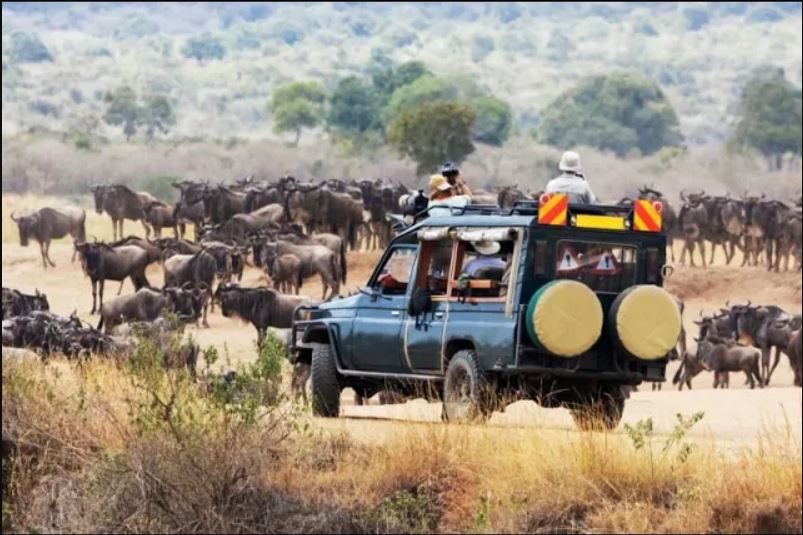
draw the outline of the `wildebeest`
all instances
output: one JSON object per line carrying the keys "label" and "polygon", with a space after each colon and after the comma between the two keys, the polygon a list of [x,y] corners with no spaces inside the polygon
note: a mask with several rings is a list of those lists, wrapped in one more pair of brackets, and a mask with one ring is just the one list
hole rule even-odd
{"label": "wildebeest", "polygon": [[260,348],[269,327],[280,328],[291,328],[293,313],[298,306],[310,302],[310,298],[303,296],[297,296],[283,295],[275,290],[266,287],[252,288],[244,288],[233,283],[219,286],[215,294],[215,299],[219,301],[224,317],[236,317],[249,322],[256,328]]}
{"label": "wildebeest", "polygon": [[745,245],[746,253],[742,266],[747,263],[748,255],[752,255],[752,265],[758,265],[758,258],[762,250],[765,254],[768,270],[777,269],[779,250],[783,224],[789,209],[784,203],[774,200],[767,200],[766,195],[756,196],[750,196],[743,194],[743,200],[745,207]]}
{"label": "wildebeest", "polygon": [[244,205],[245,193],[234,191],[228,187],[221,184],[211,188],[207,187],[204,193],[203,198],[206,218],[213,224],[220,224],[224,223],[236,215],[244,212]]}
{"label": "wildebeest", "polygon": [[[203,224],[205,215],[205,209],[203,199],[204,184],[187,180],[172,183],[172,186],[180,191],[180,197],[174,208],[174,213],[178,226],[180,235],[183,239],[186,233],[186,224],[191,222],[194,226],[194,239],[199,239],[199,228]],[[194,192],[189,195],[186,193],[191,190]]]}
{"label": "wildebeest", "polygon": [[[786,351],[790,332],[800,327],[801,321],[799,316],[791,316],[778,306],[747,306],[738,313],[737,323],[738,335],[740,339],[749,339],[751,343],[761,349],[761,377],[764,385],[768,385],[772,374],[779,363],[781,353]],[[775,358],[772,367],[770,367],[770,356],[773,346],[775,350]]]}
{"label": "wildebeest", "polygon": [[330,233],[320,233],[309,236],[305,235],[298,226],[293,224],[286,227],[283,233],[278,234],[277,239],[291,242],[297,245],[322,245],[330,249],[336,256],[342,284],[346,282],[348,269],[347,260],[346,243],[341,237],[336,234]]}
{"label": "wildebeest", "polygon": [[336,255],[328,248],[322,245],[298,245],[282,240],[274,242],[266,242],[259,247],[255,246],[255,260],[259,265],[265,267],[265,259],[292,253],[301,260],[301,276],[306,278],[317,274],[321,275],[323,290],[323,299],[327,299],[327,292],[331,291],[330,298],[339,293],[342,275],[338,267],[339,263]]}
{"label": "wildebeest", "polygon": [[782,219],[778,240],[778,248],[776,258],[775,270],[779,272],[781,259],[784,258],[784,270],[789,270],[789,260],[790,256],[794,256],[796,264],[795,269],[800,271],[803,266],[803,216],[800,211],[794,212],[789,211]]}
{"label": "wildebeest", "polygon": [[90,313],[94,314],[103,303],[103,295],[105,280],[122,281],[126,278],[130,278],[136,290],[150,286],[145,274],[146,269],[149,262],[148,253],[140,247],[135,245],[125,245],[117,247],[113,247],[105,243],[77,243],[76,247],[81,255],[83,264],[92,284],[93,305]]}
{"label": "wildebeest", "polygon": [[190,289],[188,283],[184,288],[168,287],[161,291],[143,287],[133,294],[115,298],[115,299],[102,305],[100,313],[101,317],[96,329],[105,328],[105,333],[111,333],[118,324],[134,321],[154,321],[166,311],[175,312],[181,321],[193,321],[199,316],[202,303],[202,294],[200,288]]}
{"label": "wildebeest", "polygon": [[708,214],[703,201],[706,192],[702,191],[700,193],[687,195],[682,191],[680,195],[684,203],[680,211],[678,218],[680,228],[683,234],[684,243],[680,259],[681,265],[685,264],[685,259],[687,250],[689,254],[691,267],[695,267],[694,258],[695,245],[699,247],[702,263],[704,268],[706,267],[705,248],[705,230],[708,224]]}
{"label": "wildebeest", "polygon": [[179,254],[187,254],[192,255],[202,250],[202,247],[197,243],[183,239],[169,238],[161,238],[152,242],[161,250],[161,258],[164,259],[166,251],[171,250]]}
{"label": "wildebeest", "polygon": [[217,264],[214,256],[205,250],[201,250],[194,254],[178,254],[171,256],[164,261],[164,288],[172,286],[184,288],[188,282],[192,288],[201,288],[205,293],[203,319],[203,325],[208,328],[207,313],[213,285],[217,270]]}
{"label": "wildebeest", "polygon": [[90,187],[94,196],[96,212],[101,215],[104,211],[112,218],[113,230],[113,240],[124,235],[123,229],[124,219],[136,220],[141,221],[146,233],[146,238],[150,236],[150,228],[145,219],[144,206],[157,200],[148,192],[135,192],[127,186],[121,184],[111,185],[101,185],[97,184]]}
{"label": "wildebeest", "polygon": [[160,201],[152,201],[143,205],[144,219],[153,228],[156,239],[161,237],[162,228],[173,228],[174,237],[179,237],[178,224],[175,214],[175,207]]}
{"label": "wildebeest", "polygon": [[529,200],[529,197],[522,191],[521,191],[517,185],[507,185],[500,189],[497,195],[497,203],[500,208],[505,209],[512,208],[516,202]]}
{"label": "wildebeest", "polygon": [[231,245],[218,241],[205,241],[201,243],[202,248],[215,257],[217,268],[216,274],[219,284],[229,282],[233,276],[237,276],[238,281],[242,279],[244,268],[244,256],[248,249]]}
{"label": "wildebeest", "polygon": [[787,354],[794,373],[794,382],[795,386],[802,386],[803,384],[801,377],[803,374],[803,347],[801,344],[801,329],[797,329],[790,334],[787,346]]}
{"label": "wildebeest", "polygon": [[733,341],[722,339],[710,336],[704,339],[694,339],[698,342],[697,357],[704,367],[714,373],[714,388],[727,386],[727,380],[724,375],[729,372],[744,371],[751,389],[755,388],[756,380],[760,388],[764,387],[759,368],[759,350],[753,347],[741,345]]}
{"label": "wildebeest", "polygon": [[[31,215],[25,216],[17,216],[13,213],[9,216],[17,225],[20,236],[20,244],[26,247],[31,238],[39,243],[43,265],[46,269],[50,265],[55,268],[55,264],[49,256],[50,241],[70,235],[77,241],[86,241],[85,226],[86,214],[84,210],[75,208],[63,208],[57,209],[46,207]],[[75,252],[72,259],[74,262]]]}
{"label": "wildebeest", "polygon": [[18,290],[2,287],[2,307],[3,319],[7,319],[14,316],[19,316],[28,314],[34,311],[49,311],[49,304],[46,294],[40,293],[37,288],[34,294],[24,294]]}
{"label": "wildebeest", "polygon": [[300,260],[295,254],[285,254],[271,258],[269,257],[265,259],[265,270],[272,280],[274,289],[286,294],[292,293],[298,296],[300,288],[303,284],[303,280]]}
{"label": "wildebeest", "polygon": [[250,213],[263,207],[272,204],[284,205],[285,197],[284,191],[277,184],[272,184],[261,187],[253,186],[246,189],[243,204],[244,212]]}
{"label": "wildebeest", "polygon": [[[133,235],[108,244],[109,246],[114,247],[125,245],[132,245],[142,248],[148,254],[148,265],[163,261],[162,260],[162,254],[161,250],[155,242]],[[121,280],[117,293],[118,297],[121,294],[125,280]]]}

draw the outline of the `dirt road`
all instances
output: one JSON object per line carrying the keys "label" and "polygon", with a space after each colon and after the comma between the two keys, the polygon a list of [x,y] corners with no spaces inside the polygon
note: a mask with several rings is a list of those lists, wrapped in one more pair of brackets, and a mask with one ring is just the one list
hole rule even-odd
{"label": "dirt road", "polygon": [[[711,389],[712,375],[704,373],[695,378],[693,391],[678,392],[669,384],[660,392],[644,391],[633,393],[626,406],[623,422],[632,423],[645,418],[652,418],[658,433],[671,431],[677,412],[685,415],[704,410],[705,418],[691,433],[699,439],[738,444],[755,442],[760,433],[789,432],[800,438],[803,425],[801,389],[792,386],[793,376],[787,360],[784,356],[768,389],[751,391],[744,385],[741,377],[733,374],[729,391]],[[685,321],[692,350],[695,344],[690,338],[698,331],[692,321],[701,311],[710,312],[718,310],[726,301],[776,304],[791,312],[799,313],[801,306],[801,278],[799,273],[768,274],[764,268],[717,267],[706,270],[679,267],[666,286],[685,299],[686,305]],[[95,325],[99,317],[88,315],[91,305],[90,281],[82,273],[78,264],[70,264],[72,247],[65,243],[53,244],[50,253],[59,268],[44,271],[41,265],[37,246],[23,248],[16,244],[4,243],[2,258],[2,285],[32,292],[36,287],[47,294],[54,312],[66,315],[76,309],[81,317]],[[344,414],[355,418],[321,423],[331,429],[344,428],[356,436],[369,440],[381,439],[400,427],[398,423],[385,419],[436,422],[440,420],[440,406],[419,400],[392,406],[353,406],[350,390],[344,393]],[[256,334],[252,327],[223,317],[217,312],[209,317],[211,329],[193,329],[192,333],[202,346],[215,345],[224,352],[221,367],[254,359]],[[562,409],[542,409],[532,402],[518,402],[508,407],[505,413],[496,413],[488,425],[506,429],[534,427],[551,429],[557,432],[573,432],[574,426],[567,411]],[[353,289],[371,274],[378,252],[350,254],[349,263],[349,281],[342,293]],[[304,284],[303,293],[320,298],[320,281],[311,280]],[[146,273],[151,283],[160,286],[162,282],[161,268],[153,265]],[[243,282],[246,286],[255,284],[262,278],[259,271],[249,267]],[[115,296],[119,284],[111,283],[106,286],[105,298],[109,300]],[[131,283],[126,281],[123,292],[132,292]],[[667,374],[670,380],[676,368],[671,364]]]}

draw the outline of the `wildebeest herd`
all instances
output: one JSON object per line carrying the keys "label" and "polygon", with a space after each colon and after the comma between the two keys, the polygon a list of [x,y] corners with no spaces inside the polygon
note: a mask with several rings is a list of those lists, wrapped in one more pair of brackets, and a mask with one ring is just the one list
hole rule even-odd
{"label": "wildebeest herd", "polygon": [[[92,312],[101,314],[97,329],[85,324],[74,315],[64,319],[49,313],[44,295],[27,296],[14,290],[3,290],[3,345],[35,348],[46,354],[56,351],[71,356],[88,352],[109,353],[130,348],[130,343],[112,333],[123,323],[150,325],[162,333],[172,330],[166,322],[156,322],[166,311],[177,315],[179,326],[202,320],[206,327],[208,309],[219,303],[223,316],[246,320],[256,328],[260,342],[268,327],[288,328],[295,307],[310,300],[297,294],[306,279],[318,275],[322,282],[322,300],[338,295],[347,278],[347,250],[383,248],[393,235],[392,216],[398,217],[411,190],[402,185],[383,180],[344,181],[340,180],[300,181],[288,176],[273,182],[257,182],[251,176],[228,185],[186,180],[172,184],[179,192],[179,201],[172,205],[121,184],[91,186],[97,213],[107,213],[112,221],[114,242],[87,241],[84,210],[44,208],[29,216],[11,215],[18,227],[22,246],[31,238],[39,242],[44,267],[55,266],[48,253],[51,240],[71,235],[83,270],[92,283]],[[637,197],[662,201],[663,225],[670,238],[682,240],[681,264],[688,255],[693,267],[697,250],[703,266],[713,263],[715,248],[722,247],[728,265],[739,250],[743,254],[742,265],[764,263],[772,270],[789,269],[789,257],[794,256],[799,271],[801,262],[801,200],[791,203],[745,194],[738,198],[682,192],[679,211],[654,187],[641,188]],[[677,353],[682,362],[673,382],[691,387],[691,378],[704,369],[715,373],[715,387],[728,386],[728,372],[744,370],[751,385],[767,386],[782,350],[788,355],[800,386],[800,316],[790,316],[776,307],[744,305],[725,309],[718,315],[701,319],[696,353],[691,354],[682,342]],[[507,185],[494,193],[475,192],[474,203],[495,203],[504,209],[537,196]],[[248,264],[264,270],[274,287],[245,288],[238,285]],[[164,269],[164,286],[154,289],[146,277],[147,266],[157,263]],[[125,219],[142,222],[146,238],[124,235]],[[104,285],[106,281],[121,281],[115,300],[103,302]],[[130,278],[136,292],[120,296],[124,280]],[[187,240],[187,225],[194,226],[194,241]],[[164,228],[173,228],[173,237],[161,236]],[[776,349],[774,366],[769,366],[771,348]],[[737,340],[750,340],[755,347],[741,345]],[[194,357],[180,357],[179,361],[194,362]],[[710,257],[707,261],[706,241],[710,247]]]}

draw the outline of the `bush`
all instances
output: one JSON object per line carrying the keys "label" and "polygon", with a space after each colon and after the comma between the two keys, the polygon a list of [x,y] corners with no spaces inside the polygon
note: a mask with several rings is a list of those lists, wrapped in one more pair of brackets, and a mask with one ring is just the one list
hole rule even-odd
{"label": "bush", "polygon": [[225,49],[218,39],[208,34],[202,36],[188,39],[181,51],[185,58],[195,58],[199,63],[214,59],[222,59],[225,53]]}
{"label": "bush", "polygon": [[149,177],[143,180],[140,185],[141,189],[148,192],[158,199],[171,203],[177,201],[177,190],[171,185],[175,182],[181,181],[181,177],[170,175],[159,175]]}

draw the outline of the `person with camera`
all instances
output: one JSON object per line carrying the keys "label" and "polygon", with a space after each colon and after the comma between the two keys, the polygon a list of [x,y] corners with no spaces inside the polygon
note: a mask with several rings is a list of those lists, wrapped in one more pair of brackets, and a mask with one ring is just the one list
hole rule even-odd
{"label": "person with camera", "polygon": [[441,174],[453,188],[452,195],[465,195],[470,198],[472,194],[471,190],[465,183],[458,167],[452,161],[446,161],[441,168]]}

